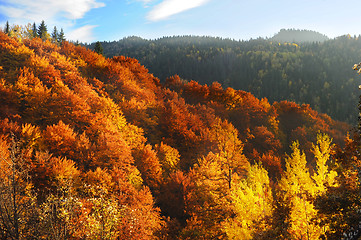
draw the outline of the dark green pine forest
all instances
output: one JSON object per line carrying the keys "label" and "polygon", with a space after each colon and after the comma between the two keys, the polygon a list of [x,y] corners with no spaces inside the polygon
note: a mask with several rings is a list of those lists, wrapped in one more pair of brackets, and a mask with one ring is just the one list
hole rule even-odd
{"label": "dark green pine forest", "polygon": [[[187,36],[166,37],[153,40],[148,40],[137,37],[128,37],[114,42],[101,42],[106,57],[121,55],[138,59],[152,73],[163,81],[168,77],[177,74],[183,79],[196,81],[202,84],[210,85],[217,80],[224,88],[231,87],[235,89],[247,91],[259,98],[266,97],[271,102],[285,100],[293,101],[299,104],[308,104],[317,111],[328,114],[335,119],[353,124],[357,121],[358,83],[355,75],[352,66],[359,61],[361,54],[361,41],[359,37],[346,35],[331,39],[317,32],[304,30],[284,29],[273,37],[268,39],[261,38],[244,41],[209,37]],[[95,44],[85,45],[93,50]]]}

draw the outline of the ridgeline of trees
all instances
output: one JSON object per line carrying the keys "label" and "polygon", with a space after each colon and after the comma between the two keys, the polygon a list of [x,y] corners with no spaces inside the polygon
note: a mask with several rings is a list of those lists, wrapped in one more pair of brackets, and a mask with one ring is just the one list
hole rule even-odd
{"label": "ridgeline of trees", "polygon": [[[361,53],[361,38],[348,36],[342,36],[332,40],[299,43],[296,39],[295,42],[282,43],[272,39],[255,39],[247,41],[235,41],[227,39],[204,37],[181,36],[183,37],[167,37],[155,40],[147,40],[136,37],[129,37],[115,42],[102,42],[104,55],[108,57],[120,55],[136,58],[163,82],[167,77],[177,74],[183,79],[194,80],[202,84],[210,85],[216,81],[220,83],[225,87],[230,87],[250,92],[259,98],[266,97],[270,102],[288,100],[301,104],[305,103],[320,112],[326,113],[335,119],[355,124],[357,120],[357,111],[358,91],[357,87],[359,83],[350,66],[359,61]],[[275,37],[294,32],[285,30],[278,33]],[[297,31],[302,35],[306,34],[316,35],[309,31]],[[86,46],[93,50],[94,44]]]}
{"label": "ridgeline of trees", "polygon": [[44,20],[39,24],[41,25],[37,26],[35,22],[32,24],[28,24],[24,26],[20,25],[14,25],[10,26],[9,22],[7,21],[3,29],[3,32],[9,36],[18,38],[19,39],[30,39],[37,38],[37,37],[45,41],[45,40],[49,40],[53,43],[61,44],[62,42],[66,40],[64,32],[62,28],[61,28],[60,33],[55,25],[51,34],[50,34]]}

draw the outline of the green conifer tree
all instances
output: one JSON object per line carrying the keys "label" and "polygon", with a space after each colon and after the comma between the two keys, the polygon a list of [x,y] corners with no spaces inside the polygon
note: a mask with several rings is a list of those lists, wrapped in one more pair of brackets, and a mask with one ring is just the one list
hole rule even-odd
{"label": "green conifer tree", "polygon": [[34,22],[32,26],[32,38],[34,38],[38,37],[37,30],[37,28],[35,22]]}
{"label": "green conifer tree", "polygon": [[102,55],[103,53],[103,48],[100,42],[98,40],[95,45],[94,50],[95,52]]}
{"label": "green conifer tree", "polygon": [[4,32],[9,35],[10,33],[10,26],[8,20],[5,25],[5,27]]}
{"label": "green conifer tree", "polygon": [[51,35],[52,39],[52,40],[54,43],[58,42],[58,36],[59,34],[55,25],[52,33]]}
{"label": "green conifer tree", "polygon": [[40,38],[44,40],[46,39],[48,34],[47,29],[47,25],[46,27],[45,23],[43,19],[39,27],[38,26],[38,30],[37,33]]}
{"label": "green conifer tree", "polygon": [[64,33],[63,28],[61,28],[60,33],[58,35],[58,42],[61,43],[66,40],[65,37]]}

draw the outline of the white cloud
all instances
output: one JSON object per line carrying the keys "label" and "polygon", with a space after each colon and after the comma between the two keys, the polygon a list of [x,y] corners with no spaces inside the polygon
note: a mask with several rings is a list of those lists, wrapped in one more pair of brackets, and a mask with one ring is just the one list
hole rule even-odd
{"label": "white cloud", "polygon": [[79,19],[84,17],[85,13],[89,11],[94,8],[104,7],[105,4],[96,0],[38,0],[34,1],[24,0],[3,0],[0,4],[0,12],[6,16],[10,18],[17,19],[26,19],[29,21],[39,21],[39,18],[46,20],[52,20],[58,17],[65,17],[72,20]]}
{"label": "white cloud", "polygon": [[48,26],[48,30],[50,33],[52,26],[56,26],[65,30],[67,39],[71,40],[88,41],[92,40],[92,29],[97,26],[89,25],[74,29],[76,24],[76,20],[84,17],[86,13],[92,9],[97,8],[104,7],[105,4],[96,0],[0,0],[0,15],[4,15],[8,19],[11,24],[19,24],[24,25],[30,22],[31,23],[36,22],[38,25],[43,19]]}
{"label": "white cloud", "polygon": [[76,41],[78,40],[82,42],[85,42],[89,43],[94,41],[95,39],[93,36],[93,28],[98,27],[95,25],[88,25],[81,27],[74,30],[68,33],[67,32],[66,38],[70,40]]}
{"label": "white cloud", "polygon": [[153,21],[157,21],[165,19],[171,16],[190,9],[198,7],[207,3],[210,0],[163,0],[163,2],[162,2],[157,5],[148,13],[147,18],[148,20]]}

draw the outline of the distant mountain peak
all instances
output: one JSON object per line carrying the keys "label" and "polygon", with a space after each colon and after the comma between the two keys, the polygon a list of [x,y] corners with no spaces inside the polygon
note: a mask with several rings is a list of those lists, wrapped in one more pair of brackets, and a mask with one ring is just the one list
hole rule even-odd
{"label": "distant mountain peak", "polygon": [[281,42],[299,42],[297,43],[304,42],[321,42],[329,40],[329,38],[325,35],[315,31],[309,30],[289,29],[281,29],[280,31],[271,38],[271,40]]}

